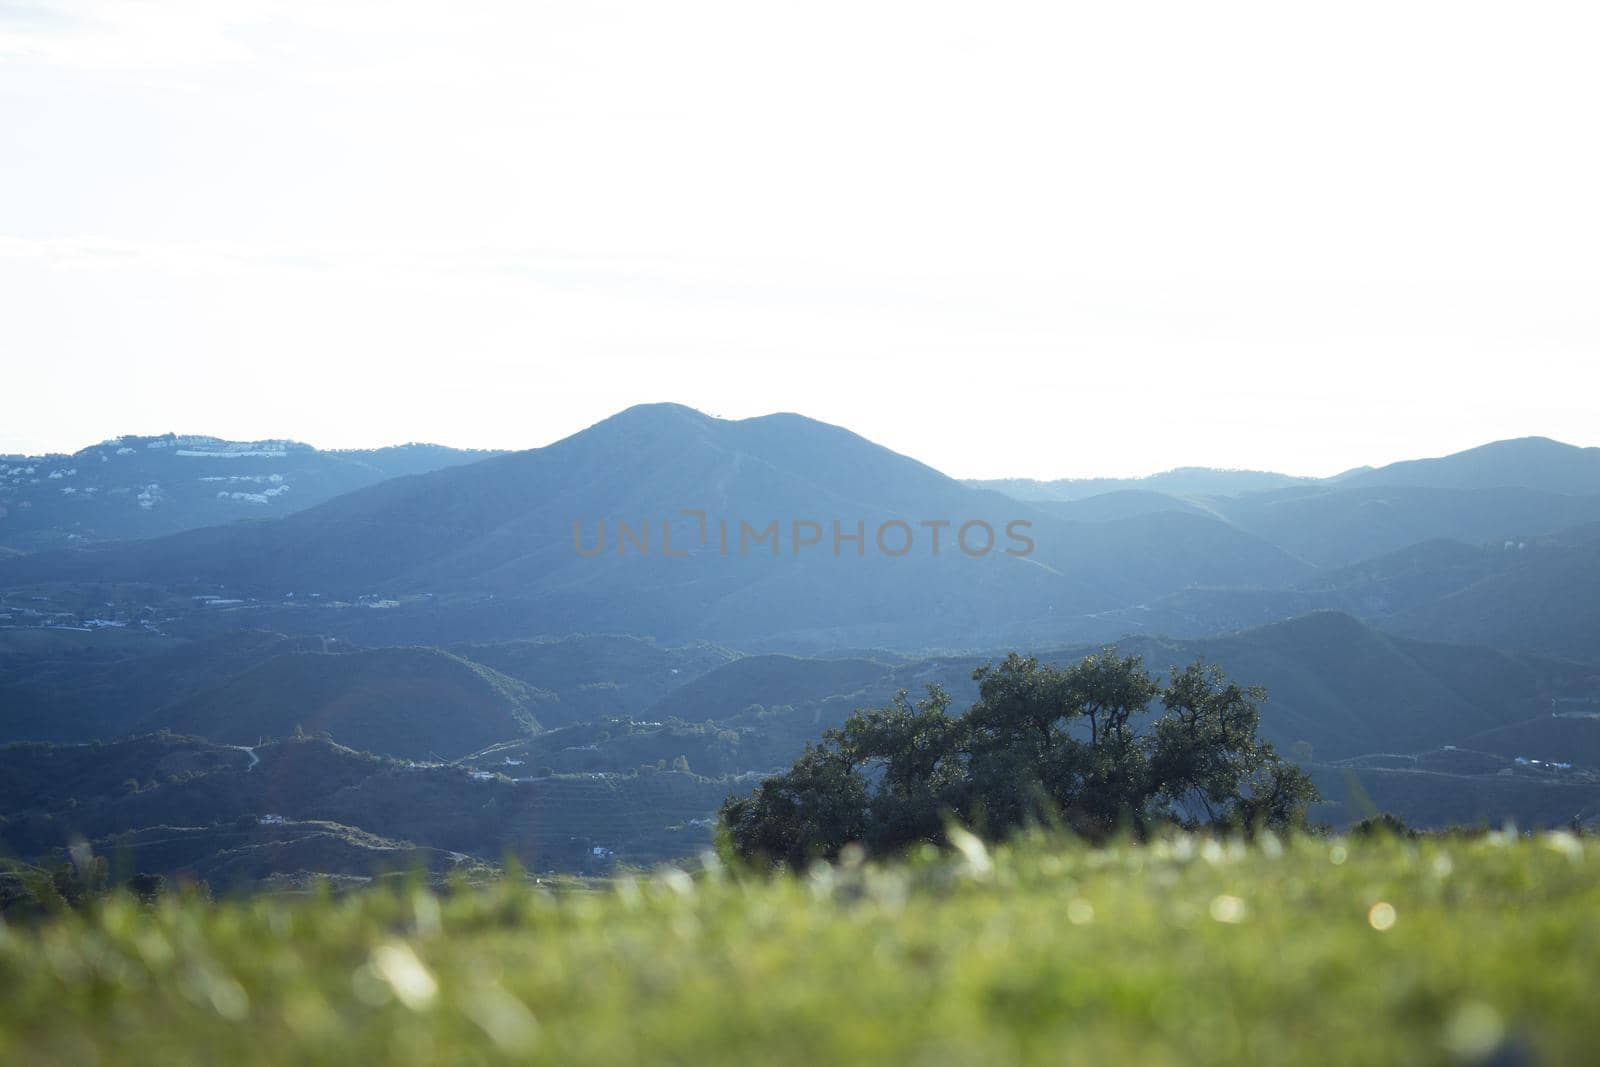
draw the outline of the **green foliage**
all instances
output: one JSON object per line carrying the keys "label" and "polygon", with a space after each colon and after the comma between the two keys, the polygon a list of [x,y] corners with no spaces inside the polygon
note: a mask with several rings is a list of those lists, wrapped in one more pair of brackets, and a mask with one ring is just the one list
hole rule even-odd
{"label": "green foliage", "polygon": [[1384,836],[1399,838],[1416,838],[1417,832],[1408,827],[1402,819],[1390,813],[1383,813],[1362,820],[1351,827],[1349,833],[1352,837],[1367,838]]}
{"label": "green foliage", "polygon": [[282,895],[216,903],[170,895],[149,907],[124,894],[93,908],[0,928],[0,1061],[37,1067],[85,1063],[266,1065],[603,1064],[1012,1064],[1271,1065],[1591,1062],[1600,1028],[1590,1004],[1600,958],[1600,858],[1591,842],[1566,835],[1406,841],[1260,837],[1254,846],[1179,835],[1097,849],[1046,838],[882,865],[862,861],[812,869],[804,878],[742,878],[718,869],[550,889],[512,880],[435,895],[412,884],[353,894]]}
{"label": "green foliage", "polygon": [[126,882],[126,890],[142,903],[153,904],[167,892],[167,884],[163,875],[142,873],[133,876]]}
{"label": "green foliage", "polygon": [[[836,857],[845,845],[858,841],[880,852],[941,840],[951,819],[999,838],[1030,825],[1060,820],[1090,837],[1103,838],[1122,825],[1142,832],[1158,823],[1245,829],[1296,826],[1317,794],[1309,779],[1256,736],[1264,691],[1230,682],[1217,667],[1198,661],[1173,673],[1164,687],[1144,669],[1143,660],[1107,649],[1062,669],[1013,653],[1000,664],[975,670],[980,699],[958,718],[948,714],[949,698],[937,685],[915,706],[901,692],[888,707],[858,712],[806,751],[789,771],[766,781],[747,797],[729,799],[720,813],[738,853],[798,865],[814,857]],[[1158,698],[1163,712],[1151,719]]]}

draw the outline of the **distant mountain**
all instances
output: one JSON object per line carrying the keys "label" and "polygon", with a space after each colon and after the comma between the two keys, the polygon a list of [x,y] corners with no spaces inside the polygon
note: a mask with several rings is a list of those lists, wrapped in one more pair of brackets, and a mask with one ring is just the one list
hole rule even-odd
{"label": "distant mountain", "polygon": [[1444,539],[1481,544],[1543,536],[1600,520],[1600,495],[1575,496],[1528,488],[1453,489],[1396,485],[1346,488],[1335,484],[1210,500],[1215,512],[1237,527],[1319,567],[1338,568],[1426,541]]}
{"label": "distant mountain", "polygon": [[1472,544],[1446,539],[1429,540],[1343,567],[1322,571],[1295,590],[1192,590],[1157,601],[1144,610],[1115,613],[1110,617],[1143,631],[1191,636],[1321,609],[1341,610],[1398,634],[1426,640],[1514,649],[1600,664],[1600,525],[1590,523],[1546,534]]}
{"label": "distant mountain", "polygon": [[1177,497],[1208,497],[1231,496],[1322,484],[1346,487],[1403,486],[1443,489],[1479,489],[1518,488],[1573,495],[1600,494],[1600,448],[1582,448],[1538,436],[1494,442],[1442,457],[1403,461],[1380,467],[1360,467],[1323,479],[1259,471],[1185,467],[1135,478],[1004,479],[968,480],[971,486],[999,491],[1023,501],[1077,501],[1117,493],[1160,494]]}
{"label": "distant mountain", "polygon": [[[788,413],[730,422],[670,403],[635,407],[547,447],[381,482],[281,518],[201,528],[159,538],[0,558],[0,625],[94,625],[131,621],[190,637],[239,628],[333,635],[361,645],[476,645],[586,633],[648,635],[673,644],[702,640],[753,652],[814,653],[853,647],[913,652],[1102,641],[1127,632],[1196,636],[1330,608],[1378,620],[1419,612],[1403,631],[1417,637],[1503,642],[1495,631],[1433,628],[1427,606],[1507,567],[1494,546],[1542,544],[1562,531],[1600,522],[1600,493],[1554,492],[1581,487],[1568,470],[1592,452],[1549,442],[1508,442],[1426,464],[1420,472],[1516,469],[1537,487],[1365,484],[1381,470],[1260,490],[1279,475],[1187,470],[1088,498],[1025,501],[960,482],[845,430]],[[1514,644],[1516,648],[1588,656],[1586,644]],[[1357,575],[1345,571],[1389,558],[1408,573]],[[964,525],[989,552],[973,559],[956,544]],[[1250,490],[1206,495],[1151,487],[1203,485]]]}
{"label": "distant mountain", "polygon": [[1159,664],[1165,647],[1189,657],[1199,654],[1222,665],[1234,679],[1266,685],[1270,699],[1263,717],[1263,734],[1287,747],[1300,740],[1311,744],[1317,759],[1338,759],[1374,752],[1412,753],[1457,742],[1470,735],[1529,717],[1545,707],[1553,692],[1581,692],[1592,685],[1593,667],[1559,660],[1389,636],[1340,613],[1323,612],[1231,635],[1180,642],[1124,643]]}
{"label": "distant mountain", "polygon": [[1021,500],[1038,501],[1075,501],[1111,493],[1130,492],[1175,495],[1232,495],[1314,483],[1316,479],[1269,472],[1193,467],[1183,467],[1156,474],[1132,478],[1085,478],[1044,481],[1029,479],[968,480],[967,485],[999,491]]}
{"label": "distant mountain", "polygon": [[1203,504],[1198,499],[1147,490],[1128,489],[1112,491],[1097,495],[1069,500],[1045,499],[1031,499],[1030,503],[1049,514],[1068,519],[1086,522],[1099,522],[1133,518],[1164,511],[1174,511],[1203,515],[1215,515],[1214,511]]}
{"label": "distant mountain", "polygon": [[1476,545],[1436,538],[1339,568],[1321,570],[1295,588],[1193,588],[1143,604],[1097,615],[1101,628],[1090,639],[1108,639],[1127,633],[1195,637],[1248,628],[1323,610],[1346,612],[1382,629],[1424,640],[1477,644],[1600,663],[1600,627],[1593,618],[1593,605],[1600,601],[1600,571],[1595,554],[1600,547],[1600,526],[1590,524],[1543,535]]}
{"label": "distant mountain", "polygon": [[382,480],[467,463],[498,454],[419,444],[364,450],[328,451],[286,440],[238,442],[203,436],[169,434],[158,437],[124,436],[85,448],[71,455],[0,455],[0,548],[32,551],[102,541],[152,537],[241,519],[282,516]]}
{"label": "distant mountain", "polygon": [[1384,621],[1385,626],[1399,633],[1425,635],[1432,639],[1481,643],[1505,648],[1526,649],[1600,663],[1600,545],[1536,552],[1508,568],[1433,601],[1411,606]]}
{"label": "distant mountain", "polygon": [[[1595,667],[1479,648],[1436,644],[1385,635],[1342,613],[1322,612],[1233,634],[1188,640],[1130,636],[1117,643],[1124,652],[1141,654],[1156,672],[1203,657],[1218,664],[1239,682],[1265,685],[1270,695],[1262,717],[1262,734],[1285,747],[1306,741],[1319,759],[1340,759],[1372,752],[1417,752],[1533,716],[1557,693],[1585,693],[1600,686]],[[963,655],[892,665],[861,661],[752,656],[715,669],[650,709],[650,717],[729,720],[754,705],[792,705],[796,716],[787,724],[766,722],[765,729],[793,729],[806,739],[860,707],[884,703],[900,688],[919,694],[929,682],[944,685],[962,707],[977,697],[970,673],[987,658]],[[1069,662],[1095,650],[1090,646],[1038,652],[1048,662]]]}
{"label": "distant mountain", "polygon": [[1600,494],[1600,448],[1581,448],[1541,437],[1528,437],[1495,442],[1444,457],[1397,462],[1377,469],[1364,468],[1338,476],[1333,481],[1346,486],[1402,485],[1446,489],[1487,489],[1512,487],[1567,494]]}
{"label": "distant mountain", "polygon": [[1445,457],[1402,462],[1379,468],[1361,468],[1327,479],[1296,478],[1266,473],[1187,468],[1139,479],[1085,479],[1042,482],[1011,480],[969,483],[997,489],[1061,517],[1093,521],[1174,510],[1207,514],[1254,534],[1319,567],[1342,566],[1428,540],[1447,539],[1472,543],[1546,535],[1564,528],[1600,520],[1600,448],[1582,448],[1538,437],[1496,442]]}
{"label": "distant mountain", "polygon": [[[993,492],[976,490],[839,428],[790,414],[727,422],[673,404],[635,407],[551,446],[372,486],[284,518],[194,531],[156,540],[0,561],[0,585],[45,581],[120,581],[215,586],[268,603],[316,591],[330,600],[369,592],[398,599],[399,610],[358,622],[386,628],[382,640],[433,643],[591,630],[651,634],[666,640],[705,639],[750,647],[967,646],[1033,638],[1072,616],[1154,597],[1191,585],[1280,584],[1302,579],[1310,568],[1270,543],[1206,514],[1160,512],[1101,523],[1066,521]],[[353,620],[295,610],[253,616],[251,626],[338,633]],[[648,526],[653,552],[622,551],[618,520]],[[608,530],[604,552],[587,558],[573,541],[576,521],[584,544],[594,546],[601,522]],[[1034,549],[1022,556],[1026,542],[1006,535],[1011,522],[1023,522]],[[745,541],[745,525],[776,537],[763,543]],[[943,522],[937,557],[927,522]],[[796,551],[797,530],[821,543]],[[666,556],[662,525],[670,524],[674,555]],[[968,544],[977,557],[956,545],[968,521]],[[706,513],[703,532],[684,508]]]}
{"label": "distant mountain", "polygon": [[1182,497],[1126,490],[1073,501],[1039,501],[1030,505],[1059,518],[1095,523],[1177,514],[1212,520],[1276,546],[1308,567],[1334,570],[1436,541],[1478,546],[1545,538],[1567,529],[1600,521],[1600,494],[1577,495],[1517,487],[1467,489],[1401,485],[1347,486],[1341,482],[1326,482],[1273,491],[1209,497]]}

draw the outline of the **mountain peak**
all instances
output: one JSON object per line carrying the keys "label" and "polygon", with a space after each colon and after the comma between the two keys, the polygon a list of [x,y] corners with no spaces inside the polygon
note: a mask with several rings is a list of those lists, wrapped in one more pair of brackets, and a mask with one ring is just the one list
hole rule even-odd
{"label": "mountain peak", "polygon": [[1382,467],[1348,472],[1335,480],[1342,486],[1404,485],[1452,489],[1480,489],[1517,487],[1564,494],[1600,493],[1600,449],[1578,447],[1538,435],[1497,441],[1441,457],[1398,462]]}
{"label": "mountain peak", "polygon": [[790,428],[805,430],[822,429],[839,433],[850,433],[842,428],[793,412],[778,412],[743,418],[725,418],[708,414],[690,406],[674,402],[650,402],[630,406],[594,424],[588,429],[634,427],[656,430],[680,430],[691,426],[709,429],[722,429],[734,427],[779,429]]}
{"label": "mountain peak", "polygon": [[717,419],[687,405],[674,402],[648,402],[630,406],[602,420],[594,425],[651,425],[670,426],[688,423],[703,425],[725,420]]}

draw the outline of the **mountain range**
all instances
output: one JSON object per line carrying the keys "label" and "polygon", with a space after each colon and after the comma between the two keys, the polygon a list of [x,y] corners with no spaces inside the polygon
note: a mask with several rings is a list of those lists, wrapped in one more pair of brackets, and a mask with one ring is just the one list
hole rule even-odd
{"label": "mountain range", "polygon": [[[793,415],[721,421],[677,405],[648,405],[627,411],[550,446],[385,481],[281,518],[230,523],[151,539],[0,559],[0,587],[120,582],[244,602],[231,613],[262,629],[332,633],[363,644],[431,644],[585,632],[623,632],[792,652],[867,647],[931,650],[1112,639],[1137,626],[1129,615],[1197,591],[1292,592],[1315,589],[1339,569],[1429,541],[1449,539],[1472,546],[1518,544],[1600,521],[1600,493],[1580,491],[1594,451],[1516,441],[1405,469],[1449,484],[1376,484],[1397,476],[1390,467],[1325,482],[1230,495],[1190,496],[1124,491],[1080,501],[1026,501],[957,481],[847,431]],[[1491,483],[1555,456],[1554,472],[1528,476],[1539,488]],[[1592,592],[1594,574],[1575,556],[1566,597]],[[363,596],[392,605],[382,616],[332,609]],[[955,543],[965,525],[973,548],[994,547],[974,558]],[[210,620],[189,618],[178,629],[204,633]]]}
{"label": "mountain range", "polygon": [[[1127,483],[964,483],[840,428],[788,413],[733,421],[663,403],[632,408],[545,448],[477,457],[424,447],[354,454],[197,438],[118,439],[43,473],[6,461],[9,550],[0,553],[0,765],[28,787],[0,794],[0,843],[31,860],[80,836],[160,866],[235,882],[314,869],[353,877],[399,858],[437,872],[515,855],[546,869],[601,871],[612,861],[647,862],[704,846],[718,801],[781,766],[852,711],[939,683],[963,706],[974,697],[973,668],[1014,648],[1066,663],[1112,641],[1159,671],[1203,658],[1268,691],[1262,734],[1311,770],[1325,793],[1319,817],[1342,823],[1385,809],[1429,825],[1510,818],[1541,825],[1600,815],[1600,452],[1533,438],[1323,479],[1189,468]],[[172,493],[149,507],[109,489],[159,468]],[[67,526],[46,523],[45,492],[84,509]],[[94,494],[84,469],[105,473]]]}
{"label": "mountain range", "polygon": [[1580,448],[1540,436],[1499,441],[1441,457],[1401,461],[1377,468],[1359,467],[1325,479],[1263,471],[1184,467],[1142,477],[1126,478],[1084,478],[1051,480],[1017,479],[968,480],[973,487],[998,489],[1022,500],[1076,501],[1118,492],[1160,493],[1175,496],[1227,496],[1300,486],[1335,485],[1350,487],[1393,485],[1454,489],[1527,488],[1562,494],[1600,494],[1600,448]]}
{"label": "mountain range", "polygon": [[472,462],[496,453],[415,444],[373,449],[328,451],[285,439],[247,442],[172,433],[159,436],[122,436],[69,454],[0,455],[0,548],[34,551],[109,540],[145,538],[242,519],[281,516],[385,479]]}

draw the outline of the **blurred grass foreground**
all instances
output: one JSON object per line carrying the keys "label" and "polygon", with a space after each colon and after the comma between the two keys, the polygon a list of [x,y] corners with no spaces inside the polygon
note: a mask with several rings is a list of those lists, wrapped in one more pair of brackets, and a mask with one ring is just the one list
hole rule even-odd
{"label": "blurred grass foreground", "polygon": [[1571,835],[1409,839],[1263,838],[1250,845],[1184,836],[1099,849],[1038,835],[991,851],[958,831],[958,850],[879,865],[852,856],[799,876],[734,876],[708,858],[704,868],[552,888],[512,878],[435,893],[410,882],[338,895],[266,896],[218,903],[172,894],[151,904],[120,896],[81,910],[0,927],[0,1064],[258,1064],[1073,1064],[1582,1063],[1600,1059],[1600,1016],[1592,1007],[1600,970],[1600,845]]}

